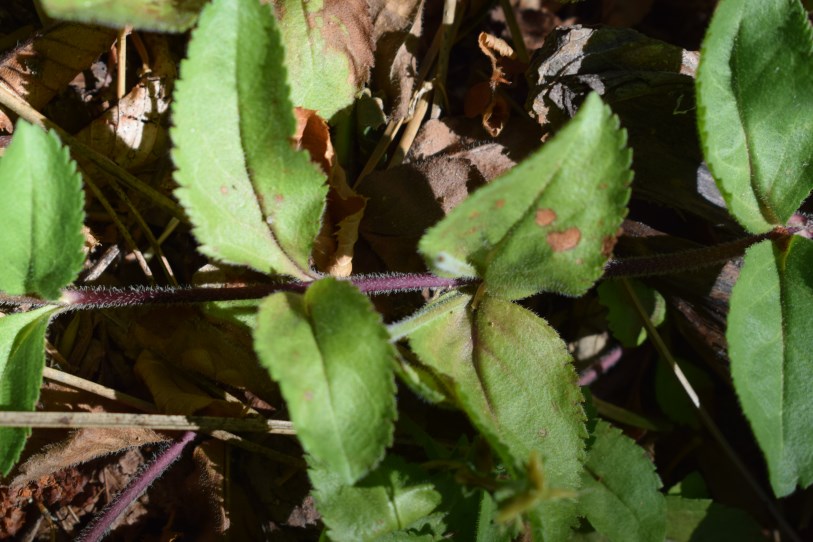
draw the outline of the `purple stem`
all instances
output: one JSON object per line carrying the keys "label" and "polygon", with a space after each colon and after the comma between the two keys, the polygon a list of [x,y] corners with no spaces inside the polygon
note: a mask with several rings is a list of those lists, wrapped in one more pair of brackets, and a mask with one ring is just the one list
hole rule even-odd
{"label": "purple stem", "polygon": [[102,540],[117,519],[179,458],[184,450],[197,436],[196,432],[189,431],[182,434],[181,438],[162,450],[149,465],[136,476],[112,501],[79,535],[76,540],[80,542],[97,542]]}

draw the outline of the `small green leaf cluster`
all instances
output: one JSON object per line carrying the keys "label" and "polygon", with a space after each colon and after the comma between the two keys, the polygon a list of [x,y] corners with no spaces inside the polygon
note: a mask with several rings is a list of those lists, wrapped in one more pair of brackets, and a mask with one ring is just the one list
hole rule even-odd
{"label": "small green leaf cluster", "polygon": [[[279,385],[306,456],[315,500],[331,540],[511,540],[527,525],[534,539],[557,541],[584,535],[585,525],[611,540],[691,539],[673,523],[698,525],[715,508],[708,502],[661,494],[661,482],[643,449],[606,422],[585,415],[586,405],[567,346],[550,324],[516,301],[545,292],[581,297],[601,279],[629,202],[632,156],[618,119],[597,94],[590,94],[567,125],[521,164],[477,191],[422,236],[418,250],[435,275],[473,279],[472,286],[444,294],[401,322],[386,327],[370,300],[347,281],[318,275],[309,264],[326,204],[326,178],[304,151],[293,149],[294,105],[312,107],[328,117],[351,103],[357,88],[345,88],[348,77],[338,77],[334,93],[312,92],[319,71],[348,70],[335,58],[323,58],[324,66],[304,65],[296,59],[319,55],[294,49],[299,41],[322,50],[303,36],[308,18],[304,2],[281,2],[287,15],[278,23],[272,6],[253,1],[214,0],[200,11],[176,89],[173,131],[176,195],[189,217],[202,253],[219,261],[310,283],[305,293],[277,292],[259,302],[252,340],[260,362]],[[813,115],[813,41],[806,14],[798,0],[722,0],[705,39],[697,82],[698,120],[705,158],[733,216],[752,234],[786,225],[813,185]],[[811,359],[805,333],[813,323],[813,244],[804,237],[780,245],[766,241],[749,249],[732,295],[727,334],[735,389],[766,459],[773,490],[779,497],[813,484]],[[61,289],[75,280],[83,263],[81,178],[55,135],[21,122],[0,164],[0,214],[5,220],[0,236],[0,291],[57,301]],[[33,411],[41,384],[46,327],[58,308],[46,307],[0,318],[0,408]],[[457,467],[435,471],[391,453],[397,417],[396,377],[426,400],[459,409],[479,434],[448,449],[424,447],[433,462]],[[7,473],[18,459],[29,430],[0,428],[0,472]],[[610,325],[629,347],[639,345],[647,336],[616,308]],[[191,24],[179,9],[154,28],[183,28]],[[618,308],[618,293],[608,284],[598,294]],[[661,299],[641,286],[639,292],[650,296],[653,320]],[[68,10],[73,3],[48,0],[52,10]]]}

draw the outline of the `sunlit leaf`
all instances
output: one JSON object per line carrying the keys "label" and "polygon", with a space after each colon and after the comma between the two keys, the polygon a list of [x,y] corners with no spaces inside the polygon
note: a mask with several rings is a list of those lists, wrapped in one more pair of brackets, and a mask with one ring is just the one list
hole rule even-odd
{"label": "sunlit leaf", "polygon": [[[505,465],[515,477],[523,476],[533,453],[542,460],[545,485],[552,490],[574,490],[579,487],[585,432],[582,398],[567,349],[554,330],[543,320],[516,304],[487,296],[473,309],[471,303],[450,303],[446,314],[409,335],[410,345],[424,364],[438,374],[455,393],[458,403],[500,456]],[[535,530],[546,540],[565,540],[576,515],[575,504],[565,499],[541,501],[530,514]]]}
{"label": "sunlit leaf", "polygon": [[583,485],[579,495],[579,509],[596,529],[614,542],[646,542],[664,539],[666,527],[666,502],[663,495],[659,490],[662,484],[645,452],[630,439],[606,422],[599,420],[593,433],[594,439],[590,448],[582,477]]}
{"label": "sunlit leaf", "polygon": [[809,332],[813,325],[813,280],[810,273],[813,263],[813,241],[795,236],[787,246],[780,248],[767,241],[751,247],[746,253],[740,276],[732,291],[727,333],[732,377],[742,407],[766,459],[772,488],[777,496],[789,495],[799,485],[806,487],[813,483],[813,450],[810,445],[810,429],[813,425],[813,396],[810,392],[810,377],[813,372],[813,354],[810,347]]}
{"label": "sunlit leaf", "polygon": [[314,283],[305,294],[279,293],[270,296],[261,303],[254,335],[255,347],[261,362],[279,384],[301,443],[310,456],[315,469],[329,469],[341,483],[348,485],[362,477],[380,461],[392,439],[395,408],[393,365],[395,354],[386,329],[368,299],[348,283],[329,278]]}
{"label": "sunlit leaf", "polygon": [[592,94],[586,100],[577,115],[550,141],[532,156],[470,196],[421,238],[420,249],[432,271],[445,276],[482,277],[490,294],[509,299],[522,298],[541,291],[553,291],[568,295],[582,295],[599,278],[615,243],[617,231],[626,212],[631,177],[629,152],[625,147],[626,137],[617,120],[596,94]]}
{"label": "sunlit leaf", "polygon": [[313,242],[319,230],[326,192],[325,177],[309,159],[307,153],[293,149],[290,142],[295,124],[283,63],[284,53],[271,7],[254,1],[216,0],[203,10],[189,45],[188,58],[181,65],[181,78],[177,85],[173,115],[175,126],[171,133],[174,144],[173,159],[178,169],[174,177],[180,186],[176,194],[192,220],[195,234],[205,254],[225,262],[250,266],[262,272],[287,274],[299,278],[310,276],[309,259]]}
{"label": "sunlit leaf", "polygon": [[784,225],[813,187],[813,117],[809,113],[813,108],[813,36],[806,12],[798,0],[723,0],[715,12],[702,47],[697,82],[698,119],[705,158],[732,214],[747,230],[764,233],[774,225]]}
{"label": "sunlit leaf", "polygon": [[[28,312],[8,315],[0,318],[0,410],[17,411],[33,411],[39,397],[44,361],[45,334],[49,319],[58,308],[52,307],[45,307]],[[29,428],[0,427],[0,474],[5,476],[18,460],[30,432]]]}
{"label": "sunlit leaf", "polygon": [[285,49],[285,62],[292,90],[291,97],[294,105],[315,110],[324,118],[329,120],[335,113],[352,103],[356,94],[369,77],[369,70],[373,62],[372,25],[367,5],[363,0],[322,0],[306,2],[299,0],[282,0],[277,2],[280,28]]}
{"label": "sunlit leaf", "polygon": [[[396,456],[391,455],[386,458],[378,468],[371,472],[354,486],[344,485],[339,474],[321,469],[311,469],[309,473],[314,487],[314,496],[323,520],[329,529],[330,539],[339,542],[359,542],[383,540],[391,541],[420,536],[418,532],[409,533],[441,503],[441,495],[430,480],[426,472]],[[430,535],[427,540],[440,539]]]}
{"label": "sunlit leaf", "polygon": [[137,29],[164,32],[183,32],[193,25],[199,12],[207,0],[42,0],[42,6],[50,17],[121,28],[129,24]]}
{"label": "sunlit leaf", "polygon": [[11,295],[36,294],[48,299],[57,299],[61,288],[75,280],[81,270],[84,259],[82,226],[84,221],[82,181],[68,152],[53,132],[48,133],[24,121],[19,121],[12,140],[0,162],[0,216],[2,220],[0,231],[0,289]]}

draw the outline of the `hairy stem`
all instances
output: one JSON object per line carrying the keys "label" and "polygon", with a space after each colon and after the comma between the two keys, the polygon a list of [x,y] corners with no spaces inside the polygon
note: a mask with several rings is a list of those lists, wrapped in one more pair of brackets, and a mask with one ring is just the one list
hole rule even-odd
{"label": "hairy stem", "polygon": [[82,542],[97,542],[102,540],[113,524],[126,510],[142,494],[179,458],[186,447],[193,442],[197,435],[195,432],[189,431],[182,434],[181,438],[162,450],[149,465],[134,478],[113,500],[92,523],[82,531],[77,539]]}

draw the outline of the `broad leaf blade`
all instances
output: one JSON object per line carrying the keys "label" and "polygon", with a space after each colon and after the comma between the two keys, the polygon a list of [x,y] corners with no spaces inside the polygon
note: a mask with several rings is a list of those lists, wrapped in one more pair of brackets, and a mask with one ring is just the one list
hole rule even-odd
{"label": "broad leaf blade", "polygon": [[[606,280],[601,282],[597,288],[600,303],[608,310],[607,321],[612,334],[623,346],[631,348],[642,345],[648,335],[628,296],[618,282],[613,280]],[[666,304],[664,298],[659,292],[636,280],[631,279],[629,283],[649,315],[653,325],[658,326],[664,321],[666,314]]]}
{"label": "broad leaf blade", "polygon": [[579,112],[556,136],[536,153],[498,179],[474,193],[421,238],[420,249],[433,271],[441,275],[483,277],[489,294],[511,299],[526,297],[541,291],[553,291],[568,295],[582,295],[600,276],[611,251],[629,199],[630,153],[625,147],[626,135],[611,112],[593,93],[587,99]]}
{"label": "broad leaf blade", "polygon": [[0,162],[0,214],[3,218],[3,226],[0,231],[0,290],[12,295],[34,293],[48,299],[57,299],[61,288],[72,282],[81,270],[84,258],[82,250],[84,243],[82,228],[84,219],[82,181],[67,151],[53,132],[47,133],[23,120],[17,124],[12,141]]}
{"label": "broad leaf blade", "polygon": [[199,12],[207,0],[42,0],[42,6],[50,17],[87,23],[121,28],[129,24],[137,29],[161,32],[183,32],[193,25]]}
{"label": "broad leaf blade", "polygon": [[311,469],[309,474],[314,487],[314,495],[318,509],[324,522],[329,528],[330,539],[339,542],[373,541],[397,533],[407,536],[407,530],[430,514],[441,503],[441,495],[424,471],[396,456],[388,456],[381,465],[354,486],[347,486],[342,483],[340,475],[321,469]]}
{"label": "broad leaf blade", "polygon": [[343,484],[353,484],[379,462],[392,439],[395,410],[393,363],[395,354],[386,331],[369,300],[350,284],[332,279],[323,279],[310,286],[305,295],[278,293],[270,296],[261,303],[254,335],[255,347],[261,362],[279,383],[301,442],[316,468],[332,470]]}
{"label": "broad leaf blade", "polygon": [[579,508],[596,530],[617,542],[646,542],[664,539],[666,531],[666,502],[663,495],[659,490],[662,484],[645,452],[630,439],[606,422],[599,420],[593,434],[595,438],[589,451],[582,478],[583,486],[579,496]]}
{"label": "broad leaf blade", "polygon": [[285,58],[292,90],[291,97],[294,105],[317,111],[324,118],[330,120],[333,115],[353,102],[357,93],[366,81],[373,62],[372,25],[367,4],[362,0],[323,0],[315,2],[303,2],[299,0],[283,0],[278,2],[279,23],[285,48]]}
{"label": "broad leaf blade", "polygon": [[302,151],[295,151],[289,143],[296,127],[283,65],[284,53],[271,8],[258,3],[233,0],[216,0],[202,11],[199,23],[189,44],[188,57],[181,65],[181,78],[177,86],[173,117],[176,125],[172,132],[174,144],[173,159],[178,168],[175,177],[180,187],[176,193],[191,219],[203,253],[229,263],[250,266],[262,272],[287,274],[299,278],[310,276],[308,260],[314,240],[318,232],[327,189],[324,176]]}
{"label": "broad leaf blade", "polygon": [[[24,313],[13,314],[0,318],[0,410],[17,411],[33,411],[39,396],[44,362],[45,334],[49,319],[58,308],[52,307],[45,307]],[[4,427],[0,429],[0,474],[6,476],[18,459],[31,432],[29,428]]]}
{"label": "broad leaf blade", "polygon": [[784,250],[767,241],[751,247],[746,253],[740,276],[732,291],[727,334],[732,376],[741,405],[767,461],[771,484],[777,497],[787,495],[794,491],[797,484],[806,487],[813,483],[813,455],[810,444],[810,430],[813,425],[813,396],[810,392],[813,358],[810,347],[809,332],[813,323],[813,281],[809,272],[813,264],[813,241],[795,236]]}
{"label": "broad leaf blade", "polygon": [[806,13],[798,0],[726,0],[721,2],[713,17],[702,47],[697,82],[698,119],[705,158],[731,212],[747,230],[757,233],[767,231],[774,225],[784,225],[813,187],[813,117],[809,113],[813,108],[813,39]]}
{"label": "broad leaf blade", "polygon": [[[409,335],[410,345],[421,360],[450,384],[462,408],[488,440],[512,474],[521,476],[532,455],[537,452],[542,460],[546,485],[551,489],[573,490],[579,487],[585,432],[581,393],[564,343],[546,322],[516,304],[485,296],[475,310],[468,304],[450,304],[449,313]],[[544,540],[565,540],[576,515],[575,504],[566,500],[551,500],[540,503],[530,516]]]}

